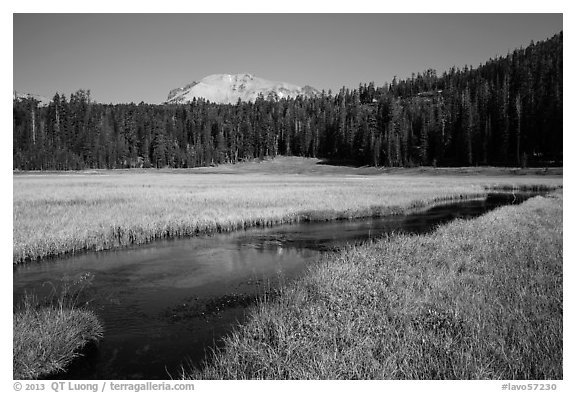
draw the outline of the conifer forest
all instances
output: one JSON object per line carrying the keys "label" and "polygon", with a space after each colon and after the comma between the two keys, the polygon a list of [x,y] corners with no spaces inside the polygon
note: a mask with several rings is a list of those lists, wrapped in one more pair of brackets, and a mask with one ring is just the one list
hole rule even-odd
{"label": "conifer forest", "polygon": [[395,78],[383,86],[367,83],[352,89],[343,88],[337,92],[328,91],[312,98],[268,99],[262,96],[254,102],[239,102],[234,105],[216,104],[200,99],[187,104],[103,104],[92,101],[89,91],[81,90],[68,97],[57,93],[46,107],[33,99],[15,99],[13,103],[13,168],[24,170],[73,170],[95,168],[171,167],[186,168],[236,162],[279,155],[327,158],[337,162],[374,166],[474,166],[485,165],[518,167],[533,166],[561,166],[563,161],[563,40],[561,32],[552,38],[515,50],[504,57],[492,59],[477,67],[451,68],[440,75],[434,70],[427,70],[402,80]]}

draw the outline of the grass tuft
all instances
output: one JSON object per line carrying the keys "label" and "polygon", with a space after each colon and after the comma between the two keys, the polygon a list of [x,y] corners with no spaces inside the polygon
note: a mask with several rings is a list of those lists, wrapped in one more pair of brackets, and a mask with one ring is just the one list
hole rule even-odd
{"label": "grass tuft", "polygon": [[93,312],[78,306],[82,292],[89,282],[91,275],[83,275],[79,281],[71,284],[65,284],[59,294],[54,294],[49,298],[40,300],[36,296],[27,294],[15,308],[13,314],[13,379],[33,379],[64,371],[66,367],[72,360],[81,355],[80,351],[87,343],[99,340],[102,336],[103,330],[99,321]]}

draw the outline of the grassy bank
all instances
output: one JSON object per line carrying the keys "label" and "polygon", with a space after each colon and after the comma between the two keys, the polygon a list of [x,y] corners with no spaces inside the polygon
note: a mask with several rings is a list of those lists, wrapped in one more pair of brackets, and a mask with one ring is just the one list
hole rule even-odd
{"label": "grassy bank", "polygon": [[385,174],[371,169],[369,176],[363,173],[368,169],[320,165],[318,160],[283,158],[260,163],[193,170],[99,171],[52,173],[20,173],[13,176],[13,263],[86,250],[101,250],[148,242],[157,238],[187,236],[206,232],[235,230],[255,226],[265,226],[307,220],[322,220],[402,213],[414,208],[428,206],[437,202],[484,195],[486,187],[504,185],[516,187],[540,186],[551,187],[562,185],[562,176],[511,175],[463,176]]}
{"label": "grassy bank", "polygon": [[219,352],[201,372],[192,370],[185,377],[196,379],[454,379],[562,379],[563,330],[562,261],[562,193],[549,197],[536,197],[518,206],[503,207],[471,221],[457,220],[428,235],[394,236],[327,256],[273,302],[262,304],[253,311],[252,319],[226,340],[225,350]]}
{"label": "grassy bank", "polygon": [[89,286],[92,276],[84,275],[77,282],[65,283],[59,293],[41,300],[32,295],[27,295],[15,308],[13,314],[13,379],[33,379],[64,371],[67,365],[75,358],[80,355],[82,349],[87,343],[95,341],[102,337],[102,326],[94,313],[84,308],[79,306],[84,295],[83,291]]}

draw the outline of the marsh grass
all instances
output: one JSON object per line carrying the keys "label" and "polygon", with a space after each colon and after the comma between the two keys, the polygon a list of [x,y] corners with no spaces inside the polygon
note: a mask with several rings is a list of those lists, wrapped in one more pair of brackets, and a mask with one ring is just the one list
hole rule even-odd
{"label": "marsh grass", "polygon": [[65,281],[59,289],[53,287],[53,291],[48,297],[40,299],[33,294],[26,294],[14,309],[13,316],[13,379],[33,379],[64,371],[67,365],[80,354],[81,349],[90,342],[97,341],[102,337],[103,329],[95,314],[83,307],[87,304],[86,291],[94,277],[87,273],[74,282]]}
{"label": "marsh grass", "polygon": [[307,159],[280,159],[267,162],[217,168],[206,168],[201,171],[98,171],[94,173],[72,172],[54,174],[32,173],[14,175],[13,230],[13,264],[87,250],[101,250],[146,243],[159,238],[191,236],[203,233],[239,230],[255,226],[269,226],[291,222],[342,219],[405,213],[447,201],[484,196],[486,187],[536,185],[552,188],[562,185],[562,177],[528,176],[469,176],[461,177],[418,175],[407,176],[382,174],[362,175],[364,169],[342,168],[313,164]]}
{"label": "marsh grass", "polygon": [[550,197],[536,197],[520,205],[500,208],[474,220],[457,220],[426,235],[394,235],[326,256],[296,283],[282,289],[281,295],[273,301],[263,303],[254,309],[248,322],[226,339],[224,349],[218,350],[202,369],[188,369],[182,377],[197,379],[562,379],[563,340],[562,215],[562,193],[557,193]]}

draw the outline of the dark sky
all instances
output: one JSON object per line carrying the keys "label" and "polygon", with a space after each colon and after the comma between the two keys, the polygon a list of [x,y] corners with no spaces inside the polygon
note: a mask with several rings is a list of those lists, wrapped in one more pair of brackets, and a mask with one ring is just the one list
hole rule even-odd
{"label": "dark sky", "polygon": [[13,86],[15,90],[43,95],[51,98],[56,91],[69,94],[81,88],[90,89],[94,100],[105,103],[132,102],[158,103],[165,100],[169,90],[214,73],[250,73],[263,78],[336,91],[342,86],[357,87],[359,83],[374,81],[378,86],[388,82],[396,75],[400,78],[431,68],[442,72],[452,66],[477,65],[497,55],[505,55],[514,49],[549,37],[562,30],[562,14],[14,14]]}

